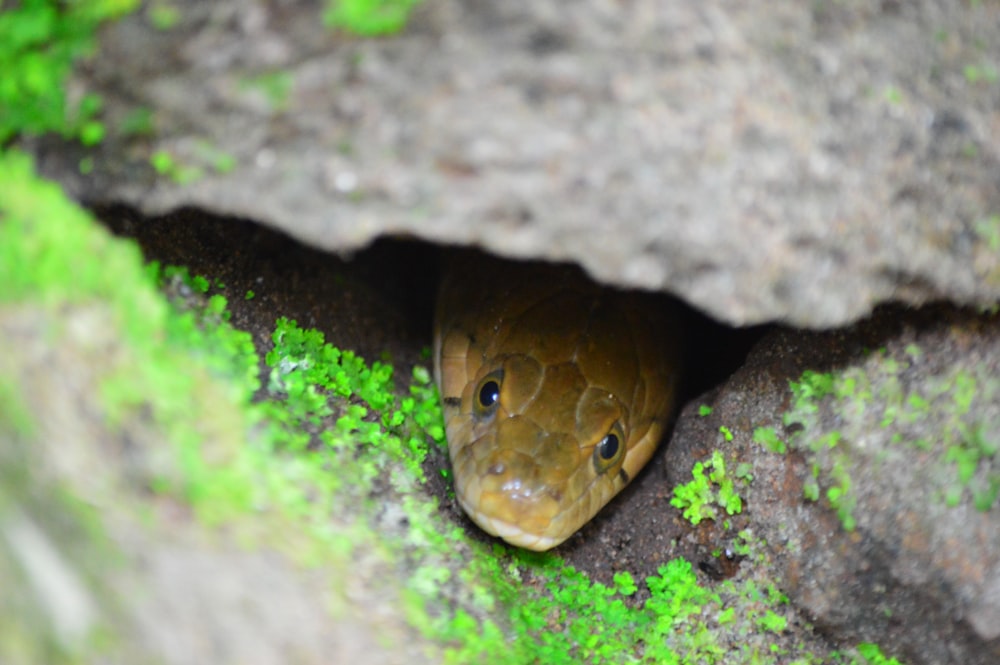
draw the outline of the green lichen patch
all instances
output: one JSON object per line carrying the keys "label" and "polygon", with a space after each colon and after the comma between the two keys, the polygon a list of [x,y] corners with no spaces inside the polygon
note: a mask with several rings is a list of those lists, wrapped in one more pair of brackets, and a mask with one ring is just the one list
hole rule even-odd
{"label": "green lichen patch", "polygon": [[[792,407],[783,415],[784,425],[798,428],[788,444],[807,454],[812,472],[803,489],[809,501],[825,497],[847,530],[855,529],[857,500],[851,477],[858,464],[878,463],[890,470],[894,462],[916,456],[925,472],[931,499],[953,507],[968,499],[980,512],[992,509],[1000,496],[1000,441],[995,434],[1000,428],[1000,418],[996,406],[1000,383],[990,363],[932,364],[933,356],[913,343],[890,352],[883,348],[869,354],[862,363],[829,373],[804,372],[798,381],[791,381]],[[778,447],[776,435],[770,430],[759,430],[754,439],[769,447]]]}
{"label": "green lichen patch", "polygon": [[94,34],[102,22],[119,17],[135,9],[137,0],[93,0],[86,2],[61,3],[50,0],[24,0],[11,7],[4,7],[0,15],[0,71],[5,72],[0,79],[0,147],[18,133],[38,134],[53,132],[80,139],[87,146],[100,141],[104,134],[104,126],[97,118],[101,105],[100,97],[86,95],[72,104],[68,104],[65,82],[75,61],[88,55],[95,49]]}
{"label": "green lichen patch", "polygon": [[692,470],[692,482],[674,487],[674,496],[671,500],[671,505],[683,511],[683,516],[695,526],[705,519],[717,520],[723,511],[729,516],[742,512],[742,500],[735,486],[735,474],[727,473],[726,464],[721,452],[716,450],[707,462],[696,462]]}
{"label": "green lichen patch", "polygon": [[323,14],[324,23],[331,27],[341,28],[356,34],[366,36],[375,36],[392,34],[400,31],[405,25],[413,9],[419,4],[421,0],[328,0],[326,9]]}

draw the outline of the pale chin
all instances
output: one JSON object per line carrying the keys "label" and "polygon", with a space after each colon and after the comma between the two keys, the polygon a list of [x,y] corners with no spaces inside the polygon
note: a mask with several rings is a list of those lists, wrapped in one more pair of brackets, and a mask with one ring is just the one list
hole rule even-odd
{"label": "pale chin", "polygon": [[526,532],[514,524],[488,516],[474,509],[459,494],[458,499],[460,505],[464,511],[478,526],[491,535],[499,537],[508,543],[529,550],[541,552],[548,550],[563,542],[565,538],[553,538],[548,536]]}

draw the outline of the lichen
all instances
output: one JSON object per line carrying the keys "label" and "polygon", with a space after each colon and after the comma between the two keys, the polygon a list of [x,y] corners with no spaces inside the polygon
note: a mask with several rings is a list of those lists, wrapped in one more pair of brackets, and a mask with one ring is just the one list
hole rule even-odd
{"label": "lichen", "polygon": [[[979,511],[990,510],[1000,495],[1000,443],[991,432],[997,431],[996,415],[990,407],[1000,391],[1000,382],[985,365],[942,367],[918,381],[913,380],[913,368],[927,367],[927,356],[916,344],[909,344],[900,352],[889,354],[885,348],[869,353],[863,363],[825,374],[806,370],[798,381],[791,381],[792,407],[782,416],[785,424],[799,427],[788,444],[808,454],[812,472],[804,487],[806,498],[818,501],[822,490],[847,531],[856,527],[855,504],[850,470],[861,452],[856,443],[882,429],[889,446],[887,454],[905,454],[906,448],[937,457],[939,463],[933,467],[949,470],[947,474],[936,474],[932,480],[929,495],[954,508],[967,496]],[[778,447],[775,434],[763,428],[754,434],[762,445]],[[823,423],[835,421],[841,426],[831,430]]]}
{"label": "lichen", "polygon": [[[696,462],[692,470],[692,481],[675,487],[671,505],[682,510],[684,518],[696,526],[704,519],[717,520],[722,512],[730,516],[742,511],[742,501],[735,487],[734,476],[727,473],[725,461],[721,452],[716,450],[707,462]],[[745,476],[747,471],[739,475]]]}

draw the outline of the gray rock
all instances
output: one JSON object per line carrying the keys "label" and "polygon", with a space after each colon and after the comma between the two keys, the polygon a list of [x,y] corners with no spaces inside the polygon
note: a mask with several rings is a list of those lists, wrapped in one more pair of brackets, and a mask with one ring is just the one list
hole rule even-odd
{"label": "gray rock", "polygon": [[[406,621],[393,587],[382,583],[388,573],[375,555],[364,553],[345,562],[330,561],[320,570],[297,564],[272,541],[278,537],[261,522],[252,528],[273,542],[252,546],[250,531],[215,529],[193,515],[188,505],[152,488],[156,479],[181,475],[173,464],[170,438],[145,408],[111,417],[100,393],[131,358],[131,350],[117,333],[114,310],[105,304],[84,306],[65,303],[54,312],[42,306],[0,306],[0,333],[13,351],[0,357],[0,376],[14,389],[0,396],[0,585],[5,591],[0,613],[5,638],[0,646],[3,663],[75,662],[188,664],[209,662],[265,665],[342,662],[369,665],[439,662],[436,652]],[[217,387],[203,381],[196,391],[215,406],[212,424],[204,427],[209,445],[220,451],[236,419]],[[242,430],[234,442],[245,446]]]}
{"label": "gray rock", "polygon": [[[324,30],[317,6],[234,0],[209,3],[177,1],[181,23],[159,32],[139,13],[103,33],[101,56],[82,74],[82,84],[104,97],[111,135],[95,157],[92,174],[80,176],[77,155],[37,146],[47,171],[88,202],[126,201],[152,213],[195,204],[211,212],[254,218],[328,250],[350,252],[387,233],[414,236],[438,242],[481,246],[502,255],[574,260],[603,281],[672,292],[730,324],[781,320],[809,327],[850,323],[884,300],[990,303],[1000,297],[1000,137],[997,127],[1000,8],[994,3],[965,4],[934,1],[865,3],[779,2],[724,3],[590,0],[567,8],[558,2],[432,0],[421,7],[402,36],[367,41]],[[153,110],[152,136],[125,136],[121,121],[140,106]],[[184,184],[154,174],[149,158],[160,150],[173,157],[172,175]]]}
{"label": "gray rock", "polygon": [[[917,314],[888,310],[848,332],[822,334],[778,331],[763,340],[740,371],[717,392],[711,417],[699,418],[693,403],[682,416],[665,460],[670,486],[689,481],[693,462],[705,459],[707,442],[722,451],[729,469],[749,462],[754,480],[739,486],[747,510],[733,519],[732,533],[718,532],[706,540],[717,544],[746,528],[757,542],[766,543],[766,565],[779,580],[779,587],[810,617],[819,631],[849,642],[873,641],[908,663],[1000,663],[1000,441],[1000,320],[940,308]],[[779,455],[755,440],[756,428],[770,428],[790,451]],[[719,434],[720,425],[729,428],[734,440],[726,443]]]}
{"label": "gray rock", "polygon": [[[499,254],[576,261],[603,281],[671,292],[734,325],[773,320],[818,327],[850,323],[889,299],[915,304],[941,299],[987,306],[1000,298],[1000,90],[1000,7],[919,0],[906,3],[696,2],[575,3],[571,12],[558,2],[427,0],[401,37],[365,41],[327,32],[320,24],[316,4],[177,0],[181,25],[160,32],[136,14],[103,33],[101,55],[79,73],[79,84],[103,96],[110,135],[81,176],[78,153],[55,141],[25,140],[46,172],[90,204],[126,202],[152,214],[187,206],[258,220],[324,249],[350,254],[382,235],[413,236],[441,243],[477,245]],[[717,396],[712,417],[698,418],[692,404],[681,418],[667,460],[669,486],[688,480],[692,463],[720,444],[729,460],[750,462],[756,479],[745,488],[746,514],[732,523],[761,539],[781,587],[821,630],[844,644],[868,639],[914,663],[994,663],[1000,661],[1000,530],[995,492],[1000,362],[996,320],[946,311],[939,322],[893,311],[848,334],[775,333]],[[815,411],[796,409],[787,384],[807,370],[834,371],[841,391],[815,400]],[[752,443],[754,430],[770,425],[792,450],[781,456]],[[150,136],[123,133],[125,117],[145,106],[155,122]],[[214,576],[215,562],[191,559],[196,576]],[[172,156],[158,176],[149,161],[157,153]],[[718,443],[720,424],[735,434],[733,444]],[[713,524],[705,523],[699,542],[713,542]],[[183,542],[166,554],[187,561]]]}

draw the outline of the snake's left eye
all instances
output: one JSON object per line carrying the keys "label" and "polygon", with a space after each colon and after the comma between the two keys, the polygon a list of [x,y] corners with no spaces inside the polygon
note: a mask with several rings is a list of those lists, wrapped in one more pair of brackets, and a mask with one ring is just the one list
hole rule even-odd
{"label": "snake's left eye", "polygon": [[595,445],[593,456],[593,463],[598,474],[603,473],[615,466],[623,459],[626,449],[624,433],[620,424],[616,422],[605,436]]}
{"label": "snake's left eye", "polygon": [[475,388],[474,397],[474,409],[475,413],[481,416],[491,415],[496,409],[499,403],[503,373],[501,370],[492,372],[481,379]]}
{"label": "snake's left eye", "polygon": [[498,383],[494,380],[490,380],[483,384],[482,385],[479,392],[479,405],[483,408],[490,408],[498,401],[500,388]]}

